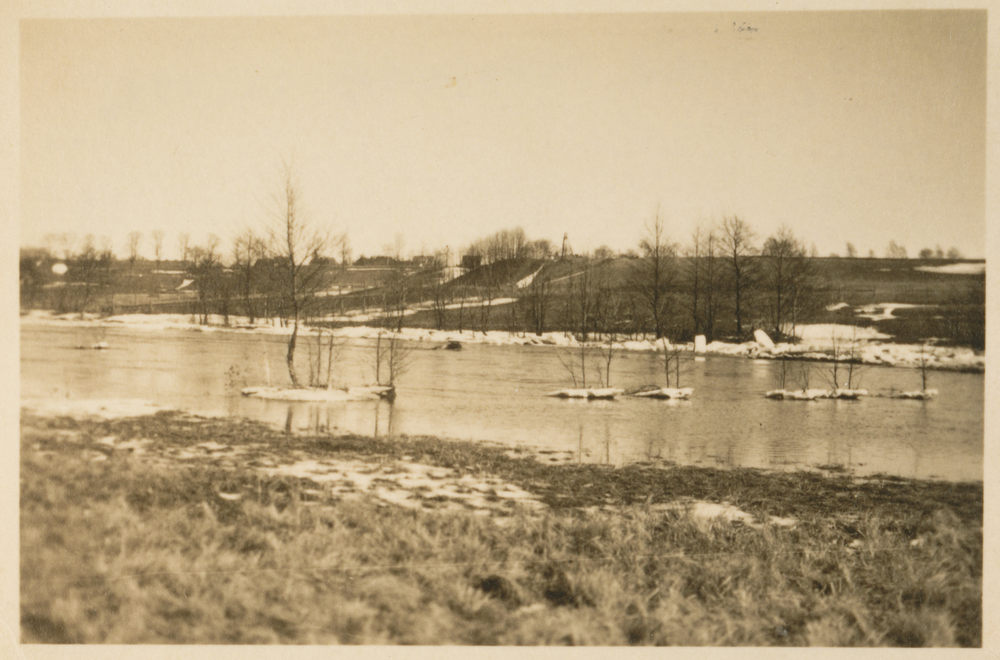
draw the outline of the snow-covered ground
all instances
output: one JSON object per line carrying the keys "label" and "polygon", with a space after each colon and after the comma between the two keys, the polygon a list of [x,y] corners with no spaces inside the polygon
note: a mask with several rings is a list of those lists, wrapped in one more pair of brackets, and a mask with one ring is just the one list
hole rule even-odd
{"label": "snow-covered ground", "polygon": [[[835,348],[845,360],[849,352],[864,363],[900,366],[918,366],[923,358],[932,368],[985,369],[985,356],[967,348],[944,347],[883,343],[891,337],[874,329],[834,324],[815,324],[796,327],[799,343],[775,343],[774,348],[765,348],[755,340],[736,344],[714,341],[706,345],[705,354],[741,356],[758,358],[793,357],[812,359],[830,359]],[[260,321],[251,325],[246,318],[230,316],[230,326],[224,326],[222,317],[209,316],[209,325],[199,325],[191,315],[171,314],[129,314],[100,319],[94,315],[86,315],[82,320],[79,314],[54,315],[43,311],[33,311],[21,318],[21,324],[54,324],[66,326],[92,327],[126,325],[133,328],[154,331],[173,329],[209,332],[249,332],[266,334],[289,335],[293,329],[289,326],[282,327],[276,320]],[[398,337],[404,340],[426,342],[443,345],[451,341],[496,345],[532,345],[568,348],[581,346],[574,336],[563,332],[549,332],[542,335],[512,333],[504,331],[476,332],[438,331],[433,329],[403,328]],[[353,326],[337,329],[336,334],[344,337],[373,339],[386,330],[367,326]],[[661,345],[649,339],[615,341],[615,348],[628,351],[651,351],[664,350]],[[693,343],[669,346],[693,352]],[[594,348],[605,344],[601,340],[588,343]],[[883,307],[900,306],[885,303]]]}
{"label": "snow-covered ground", "polygon": [[840,324],[812,324],[796,327],[795,334],[801,341],[816,345],[824,345],[831,348],[835,341],[839,342],[856,340],[857,341],[866,341],[888,339],[892,337],[879,332],[873,328],[862,327]]}
{"label": "snow-covered ground", "polygon": [[517,282],[515,286],[519,289],[525,288],[531,285],[536,276],[542,271],[542,266],[534,272]]}
{"label": "snow-covered ground", "polygon": [[973,274],[971,275],[985,274],[985,263],[956,263],[940,266],[917,266],[915,270],[929,273],[948,274]]}
{"label": "snow-covered ground", "polygon": [[923,305],[900,303],[880,303],[859,308],[855,311],[855,315],[860,318],[866,318],[877,322],[895,318],[893,314],[894,310],[899,309],[922,307],[928,305]]}

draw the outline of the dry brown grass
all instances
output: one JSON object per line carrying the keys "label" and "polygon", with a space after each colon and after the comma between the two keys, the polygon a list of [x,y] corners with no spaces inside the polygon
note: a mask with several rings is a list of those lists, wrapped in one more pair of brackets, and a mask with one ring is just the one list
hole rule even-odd
{"label": "dry brown grass", "polygon": [[[972,646],[981,645],[982,485],[925,483],[886,479],[854,483],[848,477],[632,466],[619,470],[590,466],[546,465],[479,445],[430,439],[290,438],[259,425],[162,414],[129,420],[79,422],[26,417],[22,420],[21,513],[22,636],[25,642],[132,643],[308,643],[689,645]],[[542,511],[513,507],[500,513],[406,509],[364,497],[339,501],[308,480],[263,475],[251,466],[192,459],[157,461],[107,443],[107,439],[150,439],[152,448],[190,447],[209,438],[221,444],[264,444],[274,456],[307,446],[316,456],[342,456],[382,463],[406,459],[504,479],[534,492],[548,506]],[[755,514],[760,526],[702,519],[661,506],[685,498],[725,500]],[[790,528],[763,523],[768,515],[793,515],[799,522]]]}

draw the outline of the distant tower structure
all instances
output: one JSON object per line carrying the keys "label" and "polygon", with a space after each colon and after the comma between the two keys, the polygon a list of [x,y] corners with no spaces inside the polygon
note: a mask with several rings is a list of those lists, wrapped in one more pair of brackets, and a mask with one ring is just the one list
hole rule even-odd
{"label": "distant tower structure", "polygon": [[568,233],[564,233],[562,244],[561,255],[561,259],[564,259],[568,256],[572,256],[572,249],[569,243],[568,238]]}

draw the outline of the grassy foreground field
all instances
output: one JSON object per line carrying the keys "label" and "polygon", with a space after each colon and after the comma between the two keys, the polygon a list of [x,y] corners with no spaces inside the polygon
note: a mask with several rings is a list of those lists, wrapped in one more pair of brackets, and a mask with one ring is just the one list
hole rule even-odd
{"label": "grassy foreground field", "polygon": [[567,463],[550,465],[499,447],[430,438],[297,437],[252,422],[197,418],[177,413],[113,420],[36,417],[21,411],[21,617],[24,643],[220,643],[979,646],[981,639],[983,485],[830,475],[638,465],[619,468]]}

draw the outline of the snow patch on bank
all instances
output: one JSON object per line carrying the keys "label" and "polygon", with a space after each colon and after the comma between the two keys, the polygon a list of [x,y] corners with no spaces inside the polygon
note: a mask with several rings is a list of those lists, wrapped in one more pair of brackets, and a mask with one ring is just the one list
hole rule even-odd
{"label": "snow patch on bank", "polygon": [[523,289],[527,287],[532,283],[535,278],[541,271],[544,266],[539,268],[534,272],[522,279],[518,281],[515,285],[517,289]]}
{"label": "snow patch on bank", "polygon": [[985,274],[985,263],[956,263],[939,266],[917,266],[914,270],[931,273],[944,274],[952,274],[975,275]]}
{"label": "snow patch on bank", "polygon": [[855,315],[860,318],[867,318],[875,322],[889,320],[895,318],[893,314],[894,310],[899,309],[922,307],[926,307],[931,305],[924,305],[900,303],[879,303],[858,308]]}
{"label": "snow patch on bank", "polygon": [[[649,505],[649,510],[664,513],[675,513],[689,518],[700,527],[707,530],[712,524],[724,523],[741,525],[757,529],[761,529],[768,525],[786,527],[794,526],[798,522],[795,518],[772,516],[767,516],[763,522],[757,522],[753,515],[726,502],[713,502],[702,500],[689,500],[685,499],[675,502],[661,503]],[[587,507],[587,512],[616,512],[619,508],[608,505]]]}
{"label": "snow patch on bank", "polygon": [[[985,368],[985,357],[968,348],[933,348],[929,351],[919,345],[885,344],[879,342],[892,337],[874,329],[842,324],[811,324],[796,326],[797,343],[776,343],[773,348],[766,348],[755,341],[734,344],[714,341],[705,346],[705,354],[751,357],[774,357],[831,359],[835,345],[846,360],[845,349],[852,343],[855,358],[869,364],[916,366],[925,357],[934,368],[969,368],[979,370]],[[247,332],[276,335],[289,335],[292,327],[283,327],[274,319],[252,324],[244,318],[230,316],[230,326],[222,325],[222,317],[210,317],[209,322],[218,325],[199,326],[190,315],[166,314],[159,315],[131,314],[100,319],[90,314],[82,321],[79,314],[57,316],[47,312],[34,311],[20,318],[22,324],[51,324],[64,326],[85,327],[125,325],[150,331],[181,330],[212,332]],[[393,336],[404,341],[425,342],[442,346],[454,341],[464,344],[519,345],[573,349],[582,346],[575,336],[564,332],[548,332],[541,335],[496,331],[482,332],[403,328],[399,333],[368,326],[350,326],[335,329],[336,336],[372,340],[382,336]],[[642,352],[661,351],[662,347],[647,338],[614,341],[614,347],[620,350]],[[912,305],[883,303],[870,307],[873,317],[891,318],[891,310]],[[606,340],[598,339],[585,344],[594,348],[607,345]],[[694,343],[670,345],[694,353]],[[301,335],[313,332],[308,326],[300,326]]]}
{"label": "snow patch on bank", "polygon": [[333,402],[378,400],[388,394],[393,389],[389,387],[376,386],[374,387],[359,387],[345,389],[303,388],[251,387],[244,388],[241,392],[243,396],[273,400],[305,402]]}
{"label": "snow patch on bank", "polygon": [[406,461],[396,461],[389,464],[331,458],[318,459],[302,457],[290,463],[258,457],[255,461],[254,469],[273,476],[288,476],[309,479],[323,486],[318,503],[355,499],[365,496],[372,497],[385,503],[412,509],[453,510],[470,510],[478,512],[511,512],[518,504],[536,510],[545,506],[531,493],[499,479],[460,474],[457,470]]}
{"label": "snow patch on bank", "polygon": [[811,324],[813,325],[796,326],[795,335],[802,341],[809,342],[814,346],[832,347],[834,341],[849,341],[853,340],[864,341],[888,339],[892,337],[871,328],[839,324]]}

